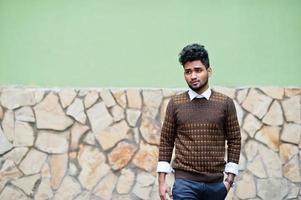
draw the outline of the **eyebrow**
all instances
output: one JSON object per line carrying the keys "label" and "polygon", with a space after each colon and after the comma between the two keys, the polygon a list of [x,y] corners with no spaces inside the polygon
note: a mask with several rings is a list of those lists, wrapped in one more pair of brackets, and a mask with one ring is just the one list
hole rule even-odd
{"label": "eyebrow", "polygon": [[191,70],[197,68],[198,69],[203,67],[201,66],[194,66],[194,67],[187,69],[184,70]]}

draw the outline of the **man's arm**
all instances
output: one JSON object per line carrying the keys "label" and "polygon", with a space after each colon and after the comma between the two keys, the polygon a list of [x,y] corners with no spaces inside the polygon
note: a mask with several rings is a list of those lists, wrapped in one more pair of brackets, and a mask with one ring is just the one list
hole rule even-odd
{"label": "man's arm", "polygon": [[160,199],[162,200],[166,200],[166,193],[168,194],[171,199],[172,199],[171,187],[166,184],[165,181],[166,173],[162,172],[159,172],[158,175],[159,187],[159,191]]}
{"label": "man's arm", "polygon": [[173,170],[170,165],[170,163],[174,146],[175,135],[176,131],[176,121],[174,115],[174,109],[173,100],[171,99],[168,104],[166,111],[165,118],[161,131],[160,143],[159,150],[159,155],[157,171],[158,172],[159,190],[161,200],[165,200],[166,198],[166,194],[167,192],[171,198],[171,192],[170,187],[166,185],[165,181],[165,177],[167,173],[169,173],[173,172]]}
{"label": "man's arm", "polygon": [[239,123],[238,123],[236,111],[235,106],[233,100],[229,98],[227,102],[227,112],[225,124],[225,128],[226,134],[225,133],[228,149],[227,154],[228,161],[225,167],[225,173],[228,175],[226,181],[229,186],[234,182],[234,178],[238,175],[238,165],[241,147],[241,137]]}

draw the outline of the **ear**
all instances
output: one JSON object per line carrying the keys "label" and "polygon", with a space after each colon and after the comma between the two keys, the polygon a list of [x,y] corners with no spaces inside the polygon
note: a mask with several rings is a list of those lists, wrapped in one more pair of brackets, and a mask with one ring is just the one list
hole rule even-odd
{"label": "ear", "polygon": [[212,68],[210,66],[207,70],[209,78],[212,74]]}

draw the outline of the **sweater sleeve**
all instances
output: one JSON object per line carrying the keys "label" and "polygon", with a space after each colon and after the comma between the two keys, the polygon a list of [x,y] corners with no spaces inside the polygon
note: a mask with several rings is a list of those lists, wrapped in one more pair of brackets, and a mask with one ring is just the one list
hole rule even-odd
{"label": "sweater sleeve", "polygon": [[173,99],[171,99],[168,104],[167,107],[164,122],[161,131],[160,143],[159,150],[159,161],[165,161],[169,163],[170,163],[172,155],[172,152],[174,147],[174,143],[176,131],[175,117],[174,110],[174,106]]}
{"label": "sweater sleeve", "polygon": [[228,162],[230,162],[238,164],[239,160],[240,153],[241,147],[241,137],[239,123],[238,123],[236,111],[235,106],[233,100],[229,98],[227,102],[227,111],[225,123],[225,129],[226,133],[225,135],[227,142],[228,149],[228,153],[227,158],[228,156]]}

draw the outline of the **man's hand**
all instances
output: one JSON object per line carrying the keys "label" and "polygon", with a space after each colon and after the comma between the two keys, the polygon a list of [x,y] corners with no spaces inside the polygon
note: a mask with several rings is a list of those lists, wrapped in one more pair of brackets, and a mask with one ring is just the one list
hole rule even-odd
{"label": "man's hand", "polygon": [[166,192],[170,198],[171,200],[172,198],[172,196],[171,187],[166,184],[163,182],[161,183],[159,183],[159,192],[160,198],[161,200],[165,200],[167,199],[166,196]]}
{"label": "man's hand", "polygon": [[230,189],[231,188],[229,183],[226,181],[222,182],[224,183],[225,187],[227,190],[228,193]]}
{"label": "man's hand", "polygon": [[170,199],[174,199],[172,198],[172,194],[170,186],[169,186],[165,183],[165,179],[166,173],[160,173],[159,171],[159,178],[158,176],[159,186],[159,191],[160,199],[163,200],[167,200],[166,196],[166,192],[169,195]]}
{"label": "man's hand", "polygon": [[235,176],[234,174],[230,173],[227,174],[227,179],[223,182],[227,190],[228,193],[229,191],[231,187],[231,185],[229,184],[233,183]]}

